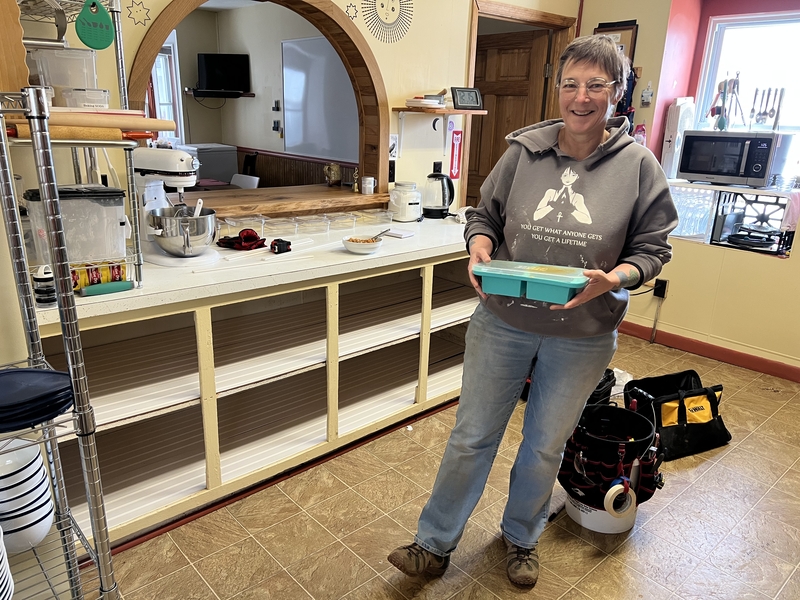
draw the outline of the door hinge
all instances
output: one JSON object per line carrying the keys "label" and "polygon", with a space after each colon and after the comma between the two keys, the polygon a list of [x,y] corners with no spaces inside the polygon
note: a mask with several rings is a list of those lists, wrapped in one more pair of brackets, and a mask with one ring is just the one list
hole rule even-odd
{"label": "door hinge", "polygon": [[551,78],[553,75],[553,65],[550,63],[546,63],[545,66],[544,73],[544,77],[547,78]]}

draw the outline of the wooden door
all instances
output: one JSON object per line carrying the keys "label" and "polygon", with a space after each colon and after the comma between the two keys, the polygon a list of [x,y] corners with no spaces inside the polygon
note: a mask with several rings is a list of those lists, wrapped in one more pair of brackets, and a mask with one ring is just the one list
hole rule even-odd
{"label": "wooden door", "polygon": [[518,129],[559,115],[552,83],[556,65],[550,56],[559,57],[566,44],[575,36],[573,27],[553,32],[547,29],[477,36],[474,86],[480,89],[487,115],[479,117],[472,116],[466,205],[477,206],[480,199],[480,188],[493,167],[508,147],[505,136]]}

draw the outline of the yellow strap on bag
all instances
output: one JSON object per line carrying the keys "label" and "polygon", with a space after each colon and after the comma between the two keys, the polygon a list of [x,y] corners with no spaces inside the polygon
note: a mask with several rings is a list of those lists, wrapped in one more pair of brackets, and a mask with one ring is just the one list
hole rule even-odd
{"label": "yellow strap on bag", "polygon": [[[681,422],[680,415],[681,404],[684,404],[686,412],[686,423],[693,424],[707,423],[714,418],[714,411],[709,398],[704,392],[702,395],[694,395],[665,402],[661,404],[661,426],[666,427],[676,425]],[[720,400],[722,391],[714,391],[718,404]]]}

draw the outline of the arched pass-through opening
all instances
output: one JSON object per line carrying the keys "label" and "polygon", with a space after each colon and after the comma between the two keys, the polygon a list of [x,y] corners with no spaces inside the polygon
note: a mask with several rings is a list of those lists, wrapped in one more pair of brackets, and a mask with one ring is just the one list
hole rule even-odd
{"label": "arched pass-through opening", "polygon": [[[375,58],[362,34],[341,9],[330,0],[269,0],[297,13],[317,28],[328,40],[340,56],[352,82],[359,114],[359,174],[377,177],[378,192],[388,192],[388,168],[389,110],[385,87]],[[155,20],[143,39],[132,64],[128,85],[130,108],[144,109],[146,88],[156,56],[170,32],[189,14],[207,0],[173,0]]]}

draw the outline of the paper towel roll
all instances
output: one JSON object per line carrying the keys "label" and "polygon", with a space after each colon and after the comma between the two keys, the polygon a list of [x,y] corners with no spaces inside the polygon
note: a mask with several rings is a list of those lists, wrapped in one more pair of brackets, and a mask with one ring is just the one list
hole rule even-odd
{"label": "paper towel roll", "polygon": [[614,508],[614,503],[618,496],[624,493],[625,487],[623,484],[618,484],[611,487],[604,497],[604,508],[609,514],[617,518],[621,518],[625,516],[631,511],[636,509],[636,496],[634,491],[629,487],[623,504],[618,508]]}

